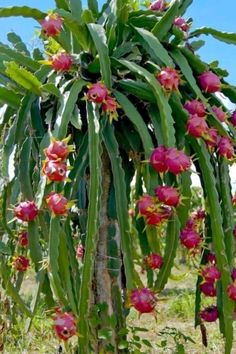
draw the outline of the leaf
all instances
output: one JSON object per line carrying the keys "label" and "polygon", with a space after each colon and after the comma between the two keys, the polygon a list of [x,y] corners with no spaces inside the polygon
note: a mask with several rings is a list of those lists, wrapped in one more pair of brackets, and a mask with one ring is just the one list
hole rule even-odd
{"label": "leaf", "polygon": [[40,90],[43,92],[49,93],[55,95],[56,97],[60,97],[60,91],[54,84],[50,83],[46,83],[46,84],[40,86]]}
{"label": "leaf", "polygon": [[189,38],[201,36],[199,35],[203,34],[208,35],[212,35],[212,36],[220,41],[227,42],[225,43],[232,44],[236,45],[236,33],[230,33],[221,31],[208,27],[202,27],[193,31],[189,34]]}
{"label": "leaf", "polygon": [[139,34],[140,42],[145,49],[150,55],[152,59],[156,62],[160,62],[158,61],[161,60],[161,62],[167,66],[173,67],[174,64],[172,59],[169,55],[168,52],[157,38],[150,32],[144,29],[140,28],[134,27],[135,31]]}
{"label": "leaf", "polygon": [[20,98],[13,90],[10,90],[4,87],[0,86],[0,101],[1,103],[5,103],[12,107],[13,108],[18,108],[20,104],[21,99]]}
{"label": "leaf", "polygon": [[9,17],[14,16],[14,17],[18,16],[27,17],[34,18],[32,19],[39,20],[44,19],[47,15],[48,14],[44,13],[37,9],[26,6],[14,6],[12,7],[0,8],[0,17]]}
{"label": "leaf", "polygon": [[72,15],[73,16],[79,20],[80,20],[81,15],[82,11],[82,4],[80,0],[69,0],[69,5]]}
{"label": "leaf", "polygon": [[53,136],[57,137],[59,139],[63,139],[67,134],[67,127],[69,123],[70,119],[71,116],[75,106],[78,99],[78,96],[82,89],[86,84],[87,83],[83,80],[79,79],[79,80],[74,81],[73,85],[71,86],[70,91],[66,91],[63,95],[60,100],[61,104],[60,108],[58,112],[56,122],[55,121]]}
{"label": "leaf", "polygon": [[188,8],[193,2],[193,0],[182,0],[182,2],[179,8],[178,14],[179,16],[183,16],[186,11]]}
{"label": "leaf", "polygon": [[135,81],[130,79],[122,79],[124,80],[120,80],[118,84],[126,91],[127,91],[137,97],[145,101],[153,102],[157,102],[156,101],[155,97],[152,91],[148,85],[140,80]]}
{"label": "leaf", "polygon": [[68,3],[67,5],[67,0],[55,0],[56,5],[57,7],[65,10],[69,10]]}
{"label": "leaf", "polygon": [[109,90],[110,88],[111,90],[112,83],[110,63],[109,53],[107,45],[107,41],[105,32],[104,28],[100,25],[96,24],[91,24],[91,23],[87,25],[90,33],[93,39],[94,44],[97,50],[99,57],[102,79]]}
{"label": "leaf", "polygon": [[12,252],[9,246],[2,241],[0,239],[0,254],[3,255],[11,255],[12,253]]}
{"label": "leaf", "polygon": [[40,90],[41,83],[32,73],[22,67],[21,67],[13,61],[9,62],[5,62],[6,69],[6,73],[12,80],[16,82],[21,86],[28,90],[29,90],[37,95],[41,95],[41,88]]}
{"label": "leaf", "polygon": [[23,54],[12,49],[6,45],[0,43],[0,53],[6,55],[7,57],[6,61],[10,60],[11,61],[13,60],[19,64],[19,65],[24,66],[29,69],[33,71],[35,71],[39,69],[40,68],[40,64],[36,61],[35,61],[30,57]]}
{"label": "leaf", "polygon": [[89,139],[89,157],[90,179],[87,229],[85,247],[85,252],[83,262],[82,278],[81,283],[79,301],[79,316],[81,320],[79,322],[79,332],[81,336],[79,338],[79,348],[85,348],[88,346],[89,339],[88,334],[88,322],[87,320],[89,313],[91,297],[91,284],[93,275],[97,241],[98,237],[99,217],[99,212],[101,181],[101,169],[100,146],[100,128],[98,111],[92,103],[87,102],[88,137]]}
{"label": "leaf", "polygon": [[22,193],[24,198],[28,200],[33,200],[33,195],[32,184],[30,175],[31,173],[30,167],[31,155],[32,143],[32,139],[31,137],[27,137],[23,143],[20,153],[19,168],[19,177],[21,192]]}
{"label": "leaf", "polygon": [[163,289],[166,284],[171,273],[171,272],[176,254],[179,238],[179,234],[180,224],[177,216],[175,215],[169,220],[167,228],[166,241],[164,255],[163,260],[163,264],[158,274],[157,279],[155,283],[155,289],[159,292]]}
{"label": "leaf", "polygon": [[12,43],[14,47],[15,50],[24,54],[30,57],[30,53],[27,48],[27,47],[23,41],[22,40],[20,36],[19,36],[14,32],[9,32],[7,35],[8,41]]}
{"label": "leaf", "polygon": [[40,238],[38,228],[37,222],[36,221],[32,221],[28,223],[29,246],[30,254],[32,260],[35,265],[35,269],[37,272],[41,268],[42,264],[41,265],[42,259],[42,252],[40,243],[39,238]]}
{"label": "leaf", "polygon": [[122,167],[122,161],[119,152],[119,148],[114,133],[114,129],[111,124],[107,123],[104,128],[103,133],[104,144],[105,144],[111,163],[114,184],[115,190],[115,195],[117,215],[119,225],[120,229],[121,241],[121,247],[122,251],[126,277],[127,283],[127,289],[131,290],[134,286],[134,267],[132,259],[131,241],[130,236],[128,214],[128,204],[126,191],[126,187],[125,176],[124,171]]}
{"label": "leaf", "polygon": [[87,3],[88,1],[88,6],[89,10],[91,10],[94,16],[97,17],[98,13],[98,4],[97,0],[88,0]]}
{"label": "leaf", "polygon": [[166,36],[173,24],[175,17],[177,17],[178,13],[179,2],[174,0],[171,1],[170,6],[166,12],[161,18],[159,22],[156,24],[152,30],[153,35],[157,37],[160,41],[161,40]]}
{"label": "leaf", "polygon": [[154,75],[142,67],[134,63],[132,63],[126,60],[116,60],[120,63],[126,67],[132,72],[137,74],[137,75],[142,77],[149,84],[152,89],[155,96],[158,107],[160,112],[161,120],[161,125],[164,144],[167,146],[175,146],[175,138],[174,121],[173,121],[171,109],[166,98],[162,89],[159,83],[156,79]]}

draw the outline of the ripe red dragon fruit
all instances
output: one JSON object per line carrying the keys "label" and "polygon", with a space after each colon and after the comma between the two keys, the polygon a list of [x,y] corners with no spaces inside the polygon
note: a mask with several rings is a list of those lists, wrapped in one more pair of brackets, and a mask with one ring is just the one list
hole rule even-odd
{"label": "ripe red dragon fruit", "polygon": [[227,294],[230,299],[234,301],[236,301],[236,282],[229,284],[227,288]]}
{"label": "ripe red dragon fruit", "polygon": [[191,218],[187,219],[185,227],[185,229],[195,229],[197,226],[196,220],[194,218],[190,217]]}
{"label": "ripe red dragon fruit", "polygon": [[212,264],[216,264],[216,258],[215,254],[214,254],[211,252],[209,252],[207,256],[207,262],[211,263]]}
{"label": "ripe red dragon fruit", "polygon": [[18,256],[13,258],[13,262],[12,264],[15,269],[20,272],[24,272],[28,269],[30,264],[29,259],[23,256]]}
{"label": "ripe red dragon fruit", "polygon": [[214,305],[209,307],[208,307],[201,311],[200,314],[200,318],[205,321],[208,322],[214,322],[218,319],[219,315],[217,307]]}
{"label": "ripe red dragon fruit", "polygon": [[195,230],[189,228],[185,228],[181,231],[180,236],[180,240],[181,242],[186,248],[191,249],[196,248],[201,242],[201,238],[200,234],[195,231]]}
{"label": "ripe red dragon fruit", "polygon": [[227,117],[227,113],[223,111],[220,107],[214,106],[213,105],[212,110],[215,114],[219,121],[224,122],[226,121]]}
{"label": "ripe red dragon fruit", "polygon": [[51,192],[46,198],[46,202],[49,209],[56,215],[66,215],[70,206],[68,201],[63,195],[59,193]]}
{"label": "ripe red dragon fruit", "polygon": [[163,0],[157,0],[151,4],[149,8],[151,9],[149,10],[162,12],[166,9],[167,5],[165,1]]}
{"label": "ripe red dragon fruit", "polygon": [[206,136],[206,135],[208,131],[208,126],[204,118],[197,116],[199,115],[193,114],[195,115],[190,115],[188,120],[187,123],[187,132],[192,136],[198,138]]}
{"label": "ripe red dragon fruit", "polygon": [[106,99],[109,93],[108,90],[104,84],[100,82],[99,82],[92,84],[88,85],[89,90],[88,91],[86,96],[88,100],[98,104],[105,102]]}
{"label": "ripe red dragon fruit", "polygon": [[153,312],[156,305],[156,299],[155,295],[150,289],[146,288],[141,288],[143,289],[133,289],[130,294],[129,297],[130,304],[138,311],[142,314],[143,313],[149,313]]}
{"label": "ripe red dragon fruit", "polygon": [[167,152],[166,153],[166,158],[165,162],[168,170],[169,171],[174,174],[177,175],[189,169],[191,165],[191,162],[190,157],[185,154],[182,150],[178,150],[175,148],[169,148]]}
{"label": "ripe red dragon fruit", "polygon": [[220,91],[221,85],[221,83],[219,77],[211,71],[207,71],[205,72],[199,76],[199,83],[202,90],[208,93],[214,93],[218,91]]}
{"label": "ripe red dragon fruit", "polygon": [[62,22],[63,24],[62,18],[57,15],[58,14],[54,14],[50,13],[52,14],[47,15],[41,22],[42,29],[44,32],[48,37],[53,37],[59,34],[62,28]]}
{"label": "ripe red dragon fruit", "polygon": [[137,205],[139,210],[139,212],[141,215],[146,216],[150,214],[151,213],[156,210],[156,202],[155,198],[149,195],[146,194],[139,198]]}
{"label": "ripe red dragon fruit", "polygon": [[150,213],[146,215],[146,221],[148,225],[158,226],[159,225],[166,221],[171,217],[172,213],[172,209],[166,206],[159,206],[156,210],[155,212]]}
{"label": "ripe red dragon fruit", "polygon": [[76,323],[74,315],[72,313],[64,312],[63,312],[59,309],[57,309],[54,318],[53,317],[54,323],[54,329],[57,336],[64,341],[66,341],[70,338],[76,334]]}
{"label": "ripe red dragon fruit", "polygon": [[233,268],[231,273],[231,277],[233,281],[236,280],[236,268]]}
{"label": "ripe red dragon fruit", "polygon": [[186,32],[189,30],[190,26],[186,21],[185,19],[181,17],[177,17],[176,19],[175,17],[174,24],[174,25],[183,31]]}
{"label": "ripe red dragon fruit", "polygon": [[205,220],[206,214],[205,210],[204,210],[200,208],[196,210],[193,214],[193,216],[194,220],[198,221],[202,221],[204,218]]}
{"label": "ripe red dragon fruit", "polygon": [[232,159],[234,155],[234,148],[231,141],[229,137],[223,136],[225,137],[221,137],[218,142],[218,151],[219,155],[225,157],[227,159]]}
{"label": "ripe red dragon fruit", "polygon": [[84,254],[84,248],[82,244],[79,244],[77,247],[76,252],[76,256],[78,259],[82,259]]}
{"label": "ripe red dragon fruit", "polygon": [[118,119],[118,115],[117,110],[119,107],[118,103],[117,102],[113,97],[109,96],[108,95],[105,99],[105,101],[103,102],[101,107],[103,112],[107,113],[109,117],[110,122],[112,122],[113,119],[116,120]]}
{"label": "ripe red dragon fruit", "polygon": [[14,212],[15,217],[25,222],[29,222],[33,220],[37,217],[38,213],[38,209],[34,201],[25,201],[20,203],[15,207]]}
{"label": "ripe red dragon fruit", "polygon": [[151,254],[145,257],[144,261],[148,268],[153,269],[159,269],[161,268],[163,264],[163,260],[162,256],[156,253],[151,253]]}
{"label": "ripe red dragon fruit", "polygon": [[29,243],[28,237],[28,233],[25,231],[23,231],[19,233],[18,238],[18,242],[21,247],[27,247]]}
{"label": "ripe red dragon fruit", "polygon": [[211,149],[216,147],[219,139],[218,130],[214,128],[209,128],[207,132],[206,136],[204,136],[206,145]]}
{"label": "ripe red dragon fruit", "polygon": [[231,118],[231,122],[233,126],[236,126],[236,109],[232,114]]}
{"label": "ripe red dragon fruit", "polygon": [[175,69],[170,67],[165,67],[167,68],[163,68],[157,75],[157,79],[160,83],[162,87],[168,91],[173,91],[177,90],[180,83],[180,75]]}
{"label": "ripe red dragon fruit", "polygon": [[60,53],[53,55],[50,61],[51,61],[52,68],[56,71],[62,72],[67,71],[69,71],[71,68],[73,63],[71,55],[64,52],[60,52]]}
{"label": "ripe red dragon fruit", "polygon": [[42,172],[47,176],[48,180],[57,182],[63,181],[66,179],[67,167],[65,163],[60,161],[48,160],[46,160],[43,165],[43,167]]}
{"label": "ripe red dragon fruit", "polygon": [[206,115],[205,107],[203,103],[200,101],[196,99],[194,100],[193,100],[185,102],[184,106],[185,110],[187,110],[191,115],[195,115],[195,114],[199,116],[200,117],[205,117]]}
{"label": "ripe red dragon fruit", "polygon": [[162,202],[167,205],[170,206],[176,207],[180,202],[180,196],[178,191],[177,188],[176,188],[169,186],[160,186],[155,189],[155,193],[158,198],[160,202]]}
{"label": "ripe red dragon fruit", "polygon": [[208,265],[210,266],[206,266],[203,268],[201,273],[203,278],[208,282],[213,283],[221,278],[221,273],[215,265]]}
{"label": "ripe red dragon fruit", "polygon": [[200,289],[203,294],[207,296],[212,297],[216,296],[216,289],[214,283],[208,282],[204,282],[200,285]]}
{"label": "ripe red dragon fruit", "polygon": [[68,136],[68,137],[60,141],[55,139],[56,138],[52,138],[51,141],[50,145],[44,150],[45,154],[49,160],[60,160],[64,161],[66,159],[70,152],[74,150],[73,148],[74,147],[67,144],[70,138],[70,136]]}
{"label": "ripe red dragon fruit", "polygon": [[150,158],[150,162],[152,166],[157,172],[162,173],[167,171],[166,159],[165,157],[167,150],[167,149],[165,146],[161,145],[153,150],[151,155]]}

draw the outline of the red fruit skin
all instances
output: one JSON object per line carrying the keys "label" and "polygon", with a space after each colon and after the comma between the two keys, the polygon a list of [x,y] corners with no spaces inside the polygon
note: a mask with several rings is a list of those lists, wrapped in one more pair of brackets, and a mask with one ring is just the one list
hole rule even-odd
{"label": "red fruit skin", "polygon": [[187,229],[194,230],[197,226],[196,220],[191,217],[192,218],[189,218],[186,222],[185,229]]}
{"label": "red fruit skin", "polygon": [[195,115],[190,115],[190,116],[187,122],[187,128],[188,134],[189,134],[194,137],[198,138],[202,137],[206,134],[208,130],[208,126],[206,122],[203,118],[198,116],[199,115],[193,114]]}
{"label": "red fruit skin", "polygon": [[236,109],[232,114],[231,118],[231,122],[234,127],[236,127]]}
{"label": "red fruit skin", "polygon": [[206,216],[206,212],[202,209],[198,209],[193,215],[194,220],[198,220],[197,221],[205,219]]}
{"label": "red fruit skin", "polygon": [[51,192],[46,198],[46,202],[49,209],[56,215],[66,215],[68,210],[68,201],[63,195],[59,193]]}
{"label": "red fruit skin", "polygon": [[157,11],[162,12],[166,9],[166,2],[163,0],[158,0],[154,2],[150,5],[149,9],[153,11]]}
{"label": "red fruit skin", "polygon": [[83,245],[80,244],[80,246],[79,244],[76,250],[76,256],[78,259],[82,259],[84,254],[84,249]]}
{"label": "red fruit skin", "polygon": [[155,253],[151,253],[151,254],[145,257],[144,261],[148,268],[153,269],[160,269],[162,267],[163,263],[163,259],[160,255]]}
{"label": "red fruit skin", "polygon": [[38,209],[34,201],[25,201],[20,203],[15,207],[14,212],[15,217],[25,222],[29,222],[33,220],[37,217],[38,213]]}
{"label": "red fruit skin", "polygon": [[18,238],[18,242],[21,247],[27,247],[29,245],[28,234],[26,231],[22,231],[19,235]]}
{"label": "red fruit skin", "polygon": [[174,24],[174,25],[183,31],[186,32],[189,30],[190,26],[185,20],[185,19],[181,17],[177,17],[176,19],[175,17]]}
{"label": "red fruit skin", "polygon": [[206,115],[205,107],[202,102],[196,99],[194,100],[193,100],[185,102],[184,107],[189,113],[189,114],[194,115],[196,114],[197,115],[200,117],[205,117]]}
{"label": "red fruit skin", "polygon": [[168,171],[174,174],[175,175],[177,175],[189,169],[191,165],[191,161],[189,157],[182,151],[175,148],[169,148],[167,152],[166,153],[166,159],[165,161]]}
{"label": "red fruit skin", "polygon": [[160,201],[169,206],[171,206],[176,207],[180,202],[180,196],[178,191],[176,188],[169,186],[160,186],[155,189],[155,193],[159,200]]}
{"label": "red fruit skin", "polygon": [[216,281],[220,279],[221,275],[221,273],[215,265],[211,265],[209,266],[205,266],[202,270],[202,275],[205,280],[206,281],[210,283],[214,283]]}
{"label": "red fruit skin", "polygon": [[88,100],[98,104],[105,102],[106,99],[108,95],[108,90],[104,84],[99,82],[91,85],[90,85],[89,89],[87,93],[87,98]]}
{"label": "red fruit skin", "polygon": [[45,149],[45,154],[49,160],[59,160],[59,159],[63,161],[66,159],[70,152],[70,150],[65,142],[57,140],[55,140],[50,143],[49,147]]}
{"label": "red fruit skin", "polygon": [[224,122],[226,121],[227,117],[226,111],[225,113],[220,107],[214,106],[213,105],[212,110],[215,114],[217,117],[219,121]]}
{"label": "red fruit skin", "polygon": [[167,167],[166,165],[165,158],[167,150],[163,145],[161,145],[153,150],[151,155],[150,157],[150,161],[149,161],[152,166],[157,172],[162,173],[167,171]]}
{"label": "red fruit skin", "polygon": [[200,314],[200,318],[205,321],[208,322],[214,322],[218,319],[219,315],[217,307],[213,305],[213,306],[208,307],[201,311]]}
{"label": "red fruit skin", "polygon": [[42,29],[47,36],[49,37],[53,37],[58,35],[61,31],[63,21],[62,20],[57,14],[50,14],[46,16],[41,22]]}
{"label": "red fruit skin", "polygon": [[236,204],[236,192],[232,198],[232,203],[234,207]]}
{"label": "red fruit skin", "polygon": [[235,281],[236,279],[236,268],[233,268],[232,272],[231,273],[232,280]]}
{"label": "red fruit skin", "polygon": [[213,128],[209,128],[205,137],[203,138],[205,138],[205,142],[208,147],[209,148],[211,149],[216,147],[218,143],[219,138],[218,131],[217,129]]}
{"label": "red fruit skin", "polygon": [[52,56],[51,62],[52,68],[56,71],[63,72],[68,71],[71,69],[73,62],[71,57],[69,54],[62,52]]}
{"label": "red fruit skin", "polygon": [[221,156],[226,158],[227,159],[232,159],[234,155],[234,148],[230,139],[230,138],[223,136],[225,137],[221,137],[218,142],[218,154]]}
{"label": "red fruit skin", "polygon": [[234,301],[236,301],[236,284],[235,282],[230,284],[229,284],[227,288],[227,294],[230,299]]}
{"label": "red fruit skin", "polygon": [[199,83],[202,90],[208,93],[214,93],[218,91],[220,91],[221,85],[221,83],[219,77],[211,71],[207,71],[200,75],[198,79],[199,79]]}
{"label": "red fruit skin", "polygon": [[150,289],[146,288],[141,288],[143,289],[133,289],[131,292],[129,297],[131,305],[138,311],[142,314],[143,313],[149,313],[153,312],[156,305],[156,299],[155,295]]}
{"label": "red fruit skin", "polygon": [[216,258],[215,254],[214,254],[210,252],[209,254],[208,252],[207,258],[207,262],[211,263],[212,264],[216,264]]}
{"label": "red fruit skin", "polygon": [[194,230],[187,228],[186,228],[182,230],[180,234],[180,238],[181,244],[183,244],[186,248],[191,249],[195,248],[201,243],[201,239],[200,234],[199,234]]}
{"label": "red fruit skin", "polygon": [[146,219],[147,224],[150,225],[157,226],[168,220],[172,214],[172,210],[166,206],[160,206],[162,207],[158,207],[158,209],[154,212],[147,214]]}
{"label": "red fruit skin", "polygon": [[114,98],[110,96],[108,96],[104,99],[106,100],[102,103],[102,107],[101,105],[103,111],[109,113],[115,113],[117,111],[118,105],[118,104]]}
{"label": "red fruit skin", "polygon": [[201,292],[206,296],[211,297],[215,297],[216,295],[216,289],[214,283],[209,282],[205,282],[201,284],[200,287]]}
{"label": "red fruit skin", "polygon": [[76,334],[76,324],[75,319],[72,313],[65,312],[63,313],[62,314],[61,310],[57,310],[55,315],[53,319],[54,321],[54,330],[57,336],[64,341],[66,341],[70,338]]}
{"label": "red fruit skin", "polygon": [[15,257],[13,261],[13,266],[16,270],[20,272],[24,272],[28,269],[30,264],[29,259],[23,256],[17,256],[19,257]]}
{"label": "red fruit skin", "polygon": [[139,212],[142,216],[146,216],[155,211],[156,207],[155,200],[152,196],[148,195],[143,195],[139,200],[137,204],[139,211]]}
{"label": "red fruit skin", "polygon": [[60,182],[65,180],[66,179],[67,167],[65,163],[60,161],[46,160],[44,163],[42,171],[47,177],[50,181],[56,182]]}
{"label": "red fruit skin", "polygon": [[173,91],[177,90],[180,83],[180,76],[178,72],[174,69],[170,67],[165,67],[167,68],[163,68],[160,73],[158,73],[156,77],[162,87],[168,91]]}

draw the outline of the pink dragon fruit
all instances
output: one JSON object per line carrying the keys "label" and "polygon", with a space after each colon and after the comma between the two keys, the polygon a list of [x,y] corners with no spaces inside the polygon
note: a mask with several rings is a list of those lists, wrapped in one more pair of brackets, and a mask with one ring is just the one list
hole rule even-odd
{"label": "pink dragon fruit", "polygon": [[116,120],[118,119],[118,115],[117,110],[119,107],[118,103],[117,102],[113,97],[109,96],[108,95],[105,99],[105,101],[103,102],[101,107],[103,112],[107,113],[109,117],[110,122],[112,122],[113,119]]}
{"label": "pink dragon fruit", "polygon": [[215,254],[214,254],[211,252],[209,252],[207,256],[207,262],[211,263],[212,264],[216,264],[216,258]]}
{"label": "pink dragon fruit", "polygon": [[207,132],[206,136],[204,136],[205,142],[209,149],[212,149],[216,147],[218,143],[219,138],[218,131],[217,129],[213,128],[209,128]]}
{"label": "pink dragon fruit", "polygon": [[202,276],[205,280],[206,282],[213,283],[221,278],[221,273],[215,265],[208,265],[204,267],[203,266],[202,273],[201,271]]}
{"label": "pink dragon fruit", "polygon": [[236,127],[236,110],[232,113],[231,120],[232,125]]}
{"label": "pink dragon fruit", "polygon": [[234,301],[236,301],[236,282],[229,284],[227,288],[227,294],[230,299]]}
{"label": "pink dragon fruit", "polygon": [[150,10],[155,11],[163,12],[167,7],[167,5],[165,1],[166,0],[157,0],[151,4],[149,8]]}
{"label": "pink dragon fruit", "polygon": [[215,114],[219,121],[224,122],[226,121],[227,117],[227,113],[223,111],[220,107],[214,106],[213,105],[212,110]]}
{"label": "pink dragon fruit", "polygon": [[53,55],[51,59],[51,64],[53,69],[60,72],[69,71],[71,68],[73,63],[71,55],[64,52],[60,52],[60,53]]}
{"label": "pink dragon fruit", "polygon": [[187,132],[192,136],[196,138],[205,137],[208,131],[208,126],[204,118],[197,116],[199,115],[193,114],[195,115],[190,115],[188,120],[187,123]]}
{"label": "pink dragon fruit", "polygon": [[211,71],[207,71],[205,72],[199,76],[199,82],[201,89],[205,92],[210,93],[214,93],[218,91],[220,91],[221,85],[221,83],[219,77]]}
{"label": "pink dragon fruit", "polygon": [[177,175],[189,169],[191,165],[191,161],[189,157],[181,150],[177,150],[176,148],[169,148],[167,152],[166,153],[166,157],[165,161],[168,171],[169,171],[174,174]]}
{"label": "pink dragon fruit", "polygon": [[146,288],[141,288],[143,289],[133,289],[130,294],[129,297],[129,301],[131,305],[132,306],[138,311],[142,314],[143,313],[149,313],[153,312],[156,305],[156,299],[155,295],[150,289]]}
{"label": "pink dragon fruit", "polygon": [[23,256],[16,256],[18,257],[13,257],[13,262],[12,264],[15,269],[20,272],[25,272],[29,267],[30,263],[29,259]]}
{"label": "pink dragon fruit", "polygon": [[203,103],[200,101],[196,99],[195,100],[187,101],[184,105],[185,110],[187,110],[191,115],[195,115],[195,114],[199,116],[200,117],[205,117],[206,115],[205,107]]}
{"label": "pink dragon fruit", "polygon": [[232,159],[234,155],[234,148],[231,141],[229,137],[223,136],[225,137],[221,137],[218,142],[218,151],[219,155],[226,158],[227,159]]}
{"label": "pink dragon fruit", "polygon": [[176,19],[175,17],[174,24],[174,25],[184,32],[187,32],[189,30],[190,26],[186,21],[185,19],[181,17],[177,17]]}
{"label": "pink dragon fruit", "polygon": [[192,249],[197,247],[201,242],[201,238],[200,234],[195,231],[195,230],[189,228],[185,228],[181,231],[180,236],[180,240],[183,245],[188,249]]}
{"label": "pink dragon fruit", "polygon": [[180,75],[175,69],[170,67],[165,67],[167,68],[164,68],[158,73],[156,77],[157,79],[160,83],[163,88],[168,91],[173,91],[177,90],[180,83]]}
{"label": "pink dragon fruit", "polygon": [[157,172],[162,173],[167,171],[166,158],[165,158],[167,150],[168,149],[164,146],[162,145],[154,149],[150,157],[150,162],[152,166]]}
{"label": "pink dragon fruit", "polygon": [[208,322],[214,322],[218,319],[219,315],[217,307],[213,305],[213,306],[208,307],[201,311],[200,314],[200,318],[205,321]]}
{"label": "pink dragon fruit", "polygon": [[45,34],[49,37],[53,37],[58,35],[59,34],[60,34],[62,27],[62,22],[63,24],[62,18],[57,15],[58,14],[54,14],[50,13],[52,14],[47,15],[41,22],[42,29]]}
{"label": "pink dragon fruit", "polygon": [[34,201],[25,201],[20,203],[15,207],[14,211],[15,217],[25,222],[29,222],[33,220],[37,217],[39,211]]}
{"label": "pink dragon fruit", "polygon": [[76,256],[78,259],[82,259],[84,254],[84,248],[82,244],[79,244],[77,247],[76,252]]}
{"label": "pink dragon fruit", "polygon": [[158,198],[160,202],[162,202],[167,205],[175,207],[179,205],[180,201],[180,196],[178,191],[177,188],[176,188],[169,186],[160,186],[155,189],[155,193]]}
{"label": "pink dragon fruit", "polygon": [[216,289],[214,283],[208,282],[204,282],[200,285],[200,289],[203,294],[210,297],[215,297],[216,295]]}
{"label": "pink dragon fruit", "polygon": [[63,312],[59,309],[56,309],[56,313],[53,318],[54,322],[54,329],[57,336],[64,341],[66,341],[70,338],[76,334],[76,322],[73,313]]}
{"label": "pink dragon fruit", "polygon": [[153,269],[160,269],[162,267],[163,263],[163,257],[156,253],[152,253],[145,257],[144,261],[148,268]]}
{"label": "pink dragon fruit", "polygon": [[166,206],[161,206],[157,208],[155,212],[150,213],[146,216],[146,220],[147,224],[155,226],[157,226],[168,220],[171,217],[172,213],[172,209]]}
{"label": "pink dragon fruit", "polygon": [[236,279],[236,268],[233,268],[231,273],[231,277],[234,282]]}
{"label": "pink dragon fruit", "polygon": [[28,234],[26,231],[23,231],[19,233],[18,238],[18,242],[21,247],[27,247],[29,245]]}
{"label": "pink dragon fruit", "polygon": [[193,214],[193,216],[194,220],[198,221],[202,221],[204,218],[205,220],[206,214],[205,210],[204,210],[200,208],[196,210]]}
{"label": "pink dragon fruit", "polygon": [[142,216],[146,216],[155,211],[156,209],[156,201],[154,197],[145,194],[139,199],[137,204],[139,211],[139,212]]}
{"label": "pink dragon fruit", "polygon": [[49,209],[56,215],[66,215],[70,206],[68,201],[63,195],[59,193],[51,192],[46,198],[46,202]]}
{"label": "pink dragon fruit", "polygon": [[59,160],[63,161],[66,159],[70,152],[74,150],[72,145],[67,145],[68,142],[70,138],[70,136],[60,141],[53,138],[52,137],[50,145],[43,151],[49,160]]}
{"label": "pink dragon fruit", "polygon": [[47,176],[48,180],[55,182],[60,182],[66,180],[67,166],[64,162],[51,160],[45,160],[44,164],[43,165],[42,172]]}
{"label": "pink dragon fruit", "polygon": [[88,100],[98,104],[103,103],[105,103],[105,101],[109,93],[108,90],[104,84],[100,82],[99,82],[92,84],[88,85],[89,90],[88,91],[86,96]]}

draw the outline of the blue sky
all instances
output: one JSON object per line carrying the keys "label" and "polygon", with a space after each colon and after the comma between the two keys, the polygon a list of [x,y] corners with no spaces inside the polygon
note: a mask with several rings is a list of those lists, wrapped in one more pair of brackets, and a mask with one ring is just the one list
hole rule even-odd
{"label": "blue sky", "polygon": [[[236,23],[235,19],[236,7],[236,0],[230,0],[223,2],[219,0],[194,0],[185,17],[191,17],[194,19],[193,28],[203,26],[207,26],[230,32],[236,32]],[[198,52],[202,55],[202,59],[209,62],[215,59],[219,60],[221,66],[229,71],[230,75],[228,80],[233,84],[236,85],[236,46],[225,44],[211,38],[212,37],[205,37],[207,45]],[[38,23],[29,19],[17,18],[0,19],[0,41],[5,42],[7,41],[7,33],[12,30],[18,33],[25,41],[31,47],[35,45],[35,37],[34,32]],[[39,1],[33,0],[0,0],[0,7],[27,5],[27,6],[36,7],[44,11],[54,8],[54,0],[43,0]]]}

